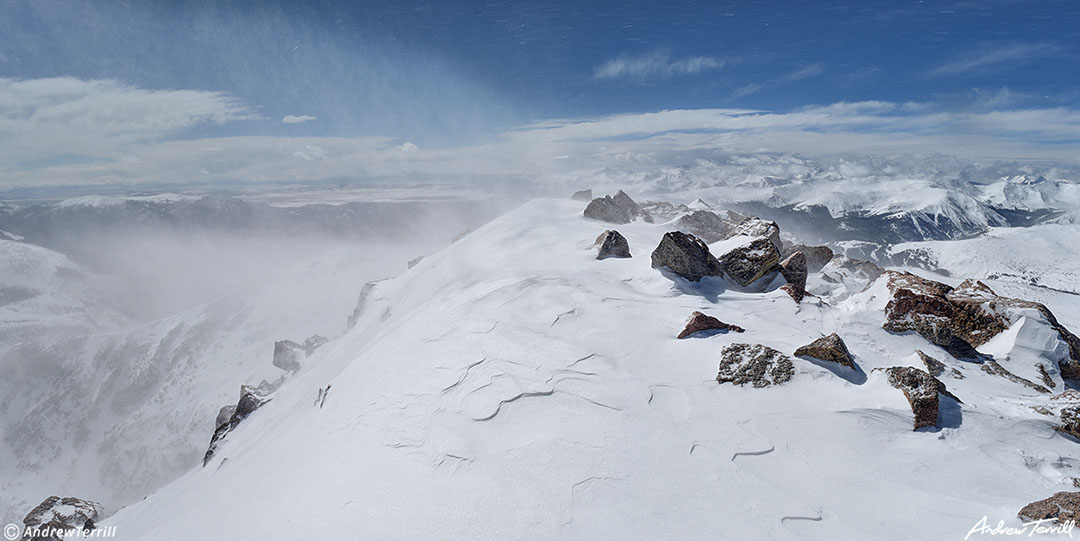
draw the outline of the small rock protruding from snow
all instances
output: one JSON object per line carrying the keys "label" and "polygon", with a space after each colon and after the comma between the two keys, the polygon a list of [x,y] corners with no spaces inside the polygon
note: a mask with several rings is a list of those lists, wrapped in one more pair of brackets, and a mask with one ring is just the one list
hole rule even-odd
{"label": "small rock protruding from snow", "polygon": [[750,384],[757,389],[774,385],[780,385],[789,381],[794,373],[794,366],[792,360],[777,350],[758,344],[735,343],[727,346],[722,350],[717,381],[722,384],[728,382],[738,385]]}
{"label": "small rock protruding from snow", "polygon": [[914,429],[917,430],[924,427],[937,426],[937,422],[939,407],[939,394],[946,393],[944,384],[926,372],[913,367],[890,367],[886,371],[890,385],[902,391],[910,404],[914,417]]}
{"label": "small rock protruding from snow", "polygon": [[[24,526],[23,532],[36,531],[41,533],[77,529],[94,529],[94,523],[102,519],[104,512],[102,505],[94,502],[72,497],[66,497],[50,496],[28,513],[23,520]],[[44,536],[26,536],[22,539],[46,540],[59,539],[63,537],[49,533]]]}
{"label": "small rock protruding from snow", "polygon": [[628,258],[632,257],[629,249],[628,243],[625,237],[615,230],[606,230],[597,238],[594,244],[599,246],[596,259],[601,260],[612,257],[617,258]]}
{"label": "small rock protruding from snow", "polygon": [[1064,492],[1058,492],[1048,498],[1028,504],[1019,511],[1018,517],[1025,521],[1038,521],[1052,519],[1056,522],[1061,523],[1074,522],[1080,518],[1080,492]]}
{"label": "small rock protruding from snow", "polygon": [[834,257],[834,253],[828,246],[811,246],[800,244],[794,245],[785,245],[782,251],[782,257],[788,257],[797,252],[803,252],[807,260],[807,266],[808,272],[820,272],[824,266],[830,262]]}
{"label": "small rock protruding from snow", "polygon": [[367,307],[369,298],[374,290],[379,281],[372,281],[366,283],[361,290],[356,305],[353,312],[347,319],[347,330],[352,330]]}
{"label": "small rock protruding from snow", "polygon": [[964,375],[957,369],[946,365],[942,362],[928,355],[920,350],[916,350],[916,353],[927,368],[928,373],[935,377],[939,377],[946,373],[951,377],[958,379],[964,379]]}
{"label": "small rock protruding from snow", "polygon": [[591,189],[587,189],[574,192],[571,197],[571,200],[580,201],[591,201],[593,198],[593,193]]}
{"label": "small rock protruding from snow", "polygon": [[653,223],[653,217],[623,191],[619,190],[612,198],[615,204],[628,213],[632,219],[641,219],[648,223]]}
{"label": "small rock protruding from snow", "polygon": [[745,332],[745,329],[738,326],[726,323],[712,316],[707,315],[698,311],[694,311],[688,319],[685,328],[678,334],[677,338],[682,339],[699,332],[712,330],[727,331],[731,331],[739,333]]}
{"label": "small rock protruding from snow", "polygon": [[605,196],[601,198],[595,198],[588,204],[583,213],[585,217],[604,222],[618,224],[626,224],[631,222],[632,218],[630,214],[616,204],[614,200],[609,196]]}
{"label": "small rock protruding from snow", "polygon": [[309,356],[317,349],[328,342],[328,339],[319,335],[313,335],[306,340],[302,345],[290,340],[284,340],[276,341],[275,344],[272,364],[277,367],[287,372],[292,373],[298,372],[301,366],[300,360]]}
{"label": "small rock protruding from snow", "polygon": [[263,405],[271,400],[257,388],[249,385],[242,385],[241,390],[241,397],[227,421],[219,425],[212,436],[209,446],[204,456],[203,464],[204,468],[213,457],[222,440],[246,418],[252,413]]}
{"label": "small rock protruding from snow", "polygon": [[981,364],[981,370],[988,374],[1003,377],[1013,382],[1032,389],[1041,393],[1051,393],[1050,389],[1037,384],[1027,379],[1017,375],[1005,368],[995,361],[991,360],[987,360]]}
{"label": "small rock protruding from snow", "polygon": [[824,361],[833,362],[847,367],[852,369],[856,369],[854,358],[841,338],[837,333],[833,333],[827,336],[822,337],[808,344],[797,349],[793,354],[797,357],[810,357]]}
{"label": "small rock protruding from snow", "polygon": [[760,237],[751,239],[744,244],[728,251],[718,257],[722,265],[725,273],[733,279],[741,286],[746,287],[769,274],[776,272],[779,268],[779,251],[769,238]]}
{"label": "small rock protruding from snow", "polygon": [[651,267],[656,268],[664,267],[672,272],[690,281],[698,281],[707,276],[721,276],[723,272],[723,266],[711,253],[707,244],[693,235],[676,231],[666,233],[657,247],[651,254]]}

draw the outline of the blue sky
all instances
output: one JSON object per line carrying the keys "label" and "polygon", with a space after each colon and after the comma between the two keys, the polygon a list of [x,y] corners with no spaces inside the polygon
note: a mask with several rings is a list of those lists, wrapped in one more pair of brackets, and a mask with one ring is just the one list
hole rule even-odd
{"label": "blue sky", "polygon": [[[137,159],[142,144],[227,137],[386,137],[432,149],[485,144],[515,128],[553,119],[593,119],[622,114],[684,109],[751,109],[785,114],[838,103],[888,102],[893,116],[1080,109],[1080,4],[1069,2],[964,1],[960,2],[587,2],[544,5],[522,2],[229,2],[83,1],[4,2],[0,19],[0,112],[14,122],[39,117],[73,122],[67,130],[101,130],[114,149],[79,141],[46,149],[34,148],[65,130],[59,123],[21,145],[36,150],[20,160],[0,155],[0,172],[20,173],[20,182],[34,181],[22,173],[43,167]],[[24,123],[0,130],[0,139],[18,139],[42,123]],[[50,83],[62,77],[97,87],[56,91]],[[1002,129],[1023,142],[1030,126],[1013,124]],[[82,117],[59,107],[64,100],[81,101]],[[1054,144],[1080,139],[1067,128],[1055,135]],[[940,121],[930,131],[952,131],[954,125]]]}

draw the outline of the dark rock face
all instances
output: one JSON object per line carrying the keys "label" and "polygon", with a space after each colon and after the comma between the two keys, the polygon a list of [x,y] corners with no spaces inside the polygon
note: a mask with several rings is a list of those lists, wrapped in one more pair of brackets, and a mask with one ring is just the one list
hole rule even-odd
{"label": "dark rock face", "polygon": [[946,373],[950,376],[957,379],[964,379],[964,375],[957,369],[949,367],[940,361],[926,354],[920,350],[916,350],[916,352],[927,368],[928,373],[935,377],[939,377]]}
{"label": "dark rock face", "polygon": [[221,408],[216,418],[215,424],[215,428],[223,424],[227,423],[232,416],[236,409],[236,405],[226,405]]}
{"label": "dark rock face", "polygon": [[626,212],[632,219],[641,219],[646,222],[653,223],[651,215],[647,212],[623,191],[619,190],[612,198],[613,202],[620,208]]}
{"label": "dark rock face", "polygon": [[272,362],[274,366],[291,373],[298,372],[301,366],[300,361],[310,355],[317,349],[328,342],[327,338],[317,335],[313,335],[306,340],[303,344],[299,344],[290,340],[281,340],[275,342],[273,358]]}
{"label": "dark rock face", "polygon": [[883,328],[891,332],[914,331],[931,342],[942,347],[956,358],[978,360],[982,359],[982,355],[975,351],[971,344],[953,332],[953,320],[956,315],[956,309],[946,296],[953,289],[949,286],[905,272],[887,271],[889,288],[893,295],[885,309],[886,319]]}
{"label": "dark rock face", "polygon": [[983,372],[993,375],[1003,377],[1013,382],[1027,387],[1042,393],[1050,393],[1050,390],[1027,379],[1019,376],[1011,372],[995,361],[991,360],[986,360],[980,367]]}
{"label": "dark rock face", "polygon": [[1056,428],[1056,430],[1074,437],[1080,439],[1080,406],[1070,406],[1062,409],[1060,413],[1062,424]]}
{"label": "dark rock face", "polygon": [[833,333],[825,337],[820,338],[807,345],[798,348],[793,354],[797,357],[802,357],[804,356],[831,362],[837,363],[852,369],[856,368],[854,358],[838,334]]}
{"label": "dark rock face", "polygon": [[782,289],[786,292],[794,299],[796,303],[800,303],[806,294],[806,283],[808,272],[806,255],[800,251],[796,251],[787,257],[784,261],[780,263],[780,272],[788,282]]}
{"label": "dark rock face", "polygon": [[716,242],[725,239],[729,237],[730,226],[721,216],[713,212],[706,210],[696,210],[679,218],[675,225],[682,231],[688,231],[708,243]]}
{"label": "dark rock face", "polygon": [[665,267],[674,273],[690,281],[698,281],[707,276],[722,276],[723,268],[719,261],[711,254],[706,243],[692,235],[676,231],[666,233],[657,247],[651,254],[652,268]]}
{"label": "dark rock face", "polygon": [[271,399],[259,393],[257,388],[245,384],[241,389],[241,397],[227,421],[219,425],[212,436],[210,444],[204,456],[203,464],[204,468],[213,457],[222,440],[246,418],[252,413]]}
{"label": "dark rock face", "polygon": [[734,228],[730,236],[734,236],[743,235],[751,237],[763,237],[769,239],[772,243],[777,252],[777,256],[779,259],[779,251],[783,244],[780,238],[780,230],[778,225],[774,222],[754,217],[745,220]]}
{"label": "dark rock face", "polygon": [[756,238],[737,248],[733,249],[719,257],[721,263],[725,272],[741,286],[746,287],[779,268],[779,252],[771,241],[766,238]]}
{"label": "dark rock face", "polygon": [[833,251],[826,246],[810,246],[798,244],[800,245],[789,245],[785,246],[782,252],[782,256],[787,257],[796,252],[803,252],[807,260],[807,268],[809,272],[820,272],[824,266],[832,260],[834,256]]}
{"label": "dark rock face", "polygon": [[604,196],[606,197],[593,199],[588,205],[584,211],[584,217],[609,223],[620,224],[626,224],[631,222],[632,218],[625,210],[618,206],[610,196]]}
{"label": "dark rock face", "polygon": [[685,338],[695,333],[710,330],[731,331],[741,333],[746,330],[736,325],[725,323],[716,318],[697,311],[694,311],[688,319],[685,327],[676,338],[681,339]]}
{"label": "dark rock face", "polygon": [[889,383],[894,387],[903,391],[915,416],[914,425],[915,430],[925,427],[936,426],[939,407],[939,394],[944,387],[939,381],[928,373],[912,367],[891,367],[886,370]]}
{"label": "dark rock face", "polygon": [[729,382],[739,385],[751,384],[753,387],[760,388],[772,385],[780,385],[790,380],[794,373],[794,366],[791,359],[774,349],[758,344],[751,344],[738,343],[728,345],[722,350],[717,381],[721,383]]}
{"label": "dark rock face", "polygon": [[1058,492],[1049,498],[1031,503],[1027,505],[1019,511],[1018,517],[1025,521],[1036,521],[1048,519],[1052,519],[1056,522],[1061,523],[1080,520],[1080,492]]}
{"label": "dark rock face", "polygon": [[71,497],[61,498],[57,496],[50,496],[26,515],[23,520],[25,533],[27,527],[47,535],[33,536],[27,536],[22,539],[31,540],[61,540],[62,536],[52,534],[57,530],[84,529],[93,529],[95,521],[103,519],[103,507],[98,503]]}
{"label": "dark rock face", "polygon": [[575,191],[571,197],[572,200],[581,201],[591,201],[593,198],[593,193],[591,189],[585,189],[587,190]]}
{"label": "dark rock face", "polygon": [[618,231],[612,230],[607,230],[600,235],[596,240],[595,244],[599,246],[598,253],[596,259],[601,260],[612,257],[619,258],[632,258],[627,241]]}

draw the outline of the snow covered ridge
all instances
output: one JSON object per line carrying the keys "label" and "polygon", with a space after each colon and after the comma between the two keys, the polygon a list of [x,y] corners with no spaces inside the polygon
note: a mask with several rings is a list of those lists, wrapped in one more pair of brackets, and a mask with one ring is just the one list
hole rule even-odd
{"label": "snow covered ridge", "polygon": [[[755,538],[870,539],[961,538],[984,518],[1016,525],[1047,508],[1054,519],[1074,511],[1067,496],[1062,507],[1027,504],[1073,488],[1080,471],[1070,430],[1077,428],[1080,397],[1065,389],[1070,340],[1039,307],[1005,299],[976,284],[958,287],[908,275],[841,258],[805,269],[770,238],[770,224],[754,224],[765,236],[703,242],[694,235],[672,235],[680,217],[637,219],[615,225],[631,256],[597,258],[614,224],[584,218],[584,201],[534,200],[419,262],[399,277],[366,287],[346,334],[311,353],[292,377],[231,431],[207,464],[101,522],[123,538],[301,538]],[[692,318],[701,329],[677,337],[694,311],[717,319]],[[956,357],[953,338],[964,341],[976,355]],[[742,277],[757,277],[744,286],[727,272],[734,265]],[[910,322],[912,330],[882,328],[891,322]],[[728,225],[720,215],[692,223]],[[784,286],[807,293],[800,302]]]}

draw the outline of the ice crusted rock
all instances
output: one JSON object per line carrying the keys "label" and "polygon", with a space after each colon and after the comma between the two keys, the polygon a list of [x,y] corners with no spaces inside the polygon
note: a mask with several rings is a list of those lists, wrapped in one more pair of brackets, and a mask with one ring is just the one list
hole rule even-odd
{"label": "ice crusted rock", "polygon": [[719,214],[706,210],[695,210],[679,218],[675,224],[679,230],[689,232],[708,243],[714,242],[728,238],[731,227],[731,224],[724,220]]}
{"label": "ice crusted rock", "polygon": [[1060,417],[1062,424],[1054,429],[1063,433],[1068,434],[1076,438],[1080,439],[1080,405],[1062,408],[1060,412]]}
{"label": "ice crusted rock", "polygon": [[782,246],[782,242],[780,236],[780,228],[775,222],[755,217],[751,217],[736,226],[732,231],[728,238],[741,235],[752,237],[761,237],[766,238],[771,241],[779,256],[779,251]]}
{"label": "ice crusted rock", "polygon": [[741,246],[734,248],[723,254],[718,258],[722,265],[725,273],[737,282],[740,286],[746,287],[770,273],[777,271],[779,267],[779,252],[771,240],[765,238],[751,238]]}
{"label": "ice crusted rock", "polygon": [[593,193],[591,189],[587,189],[574,192],[571,197],[572,200],[581,201],[591,201],[593,198]]}
{"label": "ice crusted rock", "polygon": [[754,387],[759,388],[786,383],[791,379],[794,373],[794,366],[791,359],[774,349],[758,344],[735,343],[727,346],[722,350],[717,381],[721,383],[729,382],[739,385],[750,384]]}
{"label": "ice crusted rock", "polygon": [[[76,529],[94,529],[94,523],[102,519],[104,511],[101,505],[94,502],[72,497],[66,497],[50,496],[28,513],[23,520],[24,526],[24,533],[29,527],[39,531],[65,530]],[[27,536],[22,538],[28,540],[60,540],[63,536],[48,535],[44,536]]]}
{"label": "ice crusted rock", "polygon": [[938,416],[940,395],[944,389],[944,385],[928,373],[913,367],[890,367],[886,371],[890,385],[902,391],[910,404],[914,417],[914,429],[917,430],[924,427],[936,426]]}
{"label": "ice crusted rock", "polygon": [[605,230],[595,241],[594,245],[599,245],[598,252],[596,259],[601,260],[612,257],[619,258],[628,258],[632,257],[629,249],[628,243],[624,236],[615,230]]}
{"label": "ice crusted rock", "polygon": [[798,348],[793,354],[797,357],[810,357],[821,360],[837,363],[852,369],[856,368],[854,358],[841,338],[836,332],[818,339],[807,345]]}
{"label": "ice crusted rock", "polygon": [[622,208],[618,206],[610,196],[605,196],[601,198],[596,198],[591,201],[585,209],[583,213],[585,217],[605,222],[617,224],[626,224],[632,221],[631,215]]}
{"label": "ice crusted rock", "polygon": [[652,265],[654,269],[664,267],[676,274],[692,282],[696,282],[707,276],[722,276],[725,270],[709,250],[709,246],[699,238],[681,231],[672,231],[664,234],[664,238],[660,239],[660,243],[652,253]]}
{"label": "ice crusted rock", "polygon": [[736,325],[725,323],[714,317],[710,316],[698,311],[694,311],[688,319],[685,328],[678,334],[677,338],[682,339],[699,332],[711,330],[730,331],[741,333],[746,330]]}
{"label": "ice crusted rock", "polygon": [[1028,504],[1019,511],[1018,517],[1025,521],[1035,521],[1051,519],[1059,523],[1064,523],[1080,519],[1080,492],[1057,492],[1051,497]]}
{"label": "ice crusted rock", "polygon": [[263,405],[271,400],[257,388],[244,384],[241,388],[241,397],[227,421],[219,425],[212,436],[211,441],[203,459],[204,468],[213,457],[222,440],[246,418]]}
{"label": "ice crusted rock", "polygon": [[826,246],[810,246],[798,244],[796,245],[786,245],[782,251],[782,257],[787,257],[796,252],[804,252],[807,262],[807,268],[809,272],[820,272],[824,266],[832,260],[834,256],[833,251]]}

